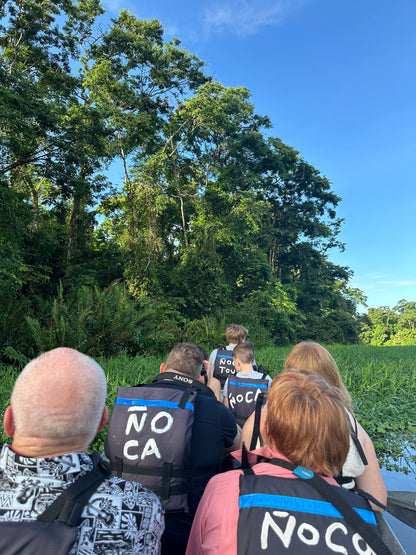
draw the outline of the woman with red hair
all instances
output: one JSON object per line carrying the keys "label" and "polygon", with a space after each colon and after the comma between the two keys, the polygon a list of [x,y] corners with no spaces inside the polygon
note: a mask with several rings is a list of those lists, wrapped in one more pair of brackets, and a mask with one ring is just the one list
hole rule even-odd
{"label": "woman with red hair", "polygon": [[[372,440],[353,415],[352,402],[351,397],[343,382],[339,369],[332,355],[322,346],[316,342],[302,341],[293,347],[286,359],[284,365],[284,369],[303,369],[314,372],[324,377],[329,384],[337,388],[339,392],[350,423],[350,446],[346,460],[340,472],[337,477],[337,481],[350,490],[356,486],[360,489],[370,494],[380,502],[385,505],[387,501],[387,491],[383,480]],[[246,423],[242,431],[241,444],[250,445],[253,433],[254,423],[254,413]],[[267,403],[262,413],[262,419],[266,415]],[[373,509],[380,510],[377,505],[372,505]]]}
{"label": "woman with red hair", "polygon": [[265,446],[248,454],[248,460],[254,459],[254,463],[250,468],[235,470],[214,476],[209,482],[198,507],[188,544],[187,555],[227,555],[283,552],[287,554],[310,553],[371,553],[370,548],[354,527],[349,525],[331,503],[314,490],[305,478],[316,480],[315,474],[321,477],[336,498],[341,497],[358,511],[371,529],[370,536],[376,529],[376,521],[368,503],[365,499],[340,487],[334,479],[342,467],[349,451],[349,430],[348,419],[340,391],[332,386],[321,376],[313,372],[300,370],[286,370],[273,379],[269,392],[267,413],[260,426]]}

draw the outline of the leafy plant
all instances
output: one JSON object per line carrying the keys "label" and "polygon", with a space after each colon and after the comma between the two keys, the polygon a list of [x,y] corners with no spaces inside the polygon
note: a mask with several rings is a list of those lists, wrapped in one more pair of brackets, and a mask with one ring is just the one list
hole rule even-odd
{"label": "leafy plant", "polygon": [[130,298],[122,285],[116,282],[101,291],[97,286],[89,287],[83,286],[66,299],[61,284],[58,290],[58,296],[53,300],[52,312],[42,319],[37,319],[31,316],[25,318],[32,333],[34,341],[39,352],[47,351],[58,346],[66,346],[71,347],[91,356],[111,356],[117,353],[123,348],[138,347],[139,333],[140,326],[154,314],[150,308],[140,310],[135,302]]}

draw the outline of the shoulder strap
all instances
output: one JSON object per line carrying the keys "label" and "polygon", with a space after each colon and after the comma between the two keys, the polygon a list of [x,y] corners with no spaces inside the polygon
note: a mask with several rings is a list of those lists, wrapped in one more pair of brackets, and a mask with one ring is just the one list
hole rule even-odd
{"label": "shoulder strap", "polygon": [[250,446],[250,451],[256,449],[257,445],[257,441],[260,440],[261,445],[263,442],[260,431],[260,425],[261,413],[262,407],[264,403],[264,393],[260,393],[256,400],[255,409],[254,414],[255,412],[253,431]]}
{"label": "shoulder strap", "polygon": [[353,441],[361,459],[364,465],[367,466],[368,462],[365,453],[361,444],[358,438],[358,427],[356,418],[352,415],[351,415],[353,419],[354,423],[354,428],[351,424],[350,418],[348,418],[348,422],[350,429],[350,435]]}
{"label": "shoulder strap", "polygon": [[[203,392],[208,393],[215,395],[211,389],[207,386],[197,380],[187,376],[173,372],[165,372],[160,374],[154,379],[152,383],[158,383],[162,382],[169,381],[180,383],[187,386],[192,389]],[[143,385],[149,385],[148,383]]]}
{"label": "shoulder strap", "polygon": [[100,484],[111,475],[111,468],[109,464],[101,458],[97,451],[92,455],[94,467],[85,474],[77,478],[69,487],[65,489],[45,511],[38,516],[37,520],[44,522],[52,522],[56,520],[72,527],[78,526],[80,521],[83,508],[88,502],[90,498]]}
{"label": "shoulder strap", "polygon": [[254,474],[254,471],[253,471],[248,459],[248,452],[246,447],[244,443],[243,443],[242,447],[241,460],[241,470],[243,470],[244,474]]}
{"label": "shoulder strap", "polygon": [[207,372],[204,366],[203,369],[201,371],[201,376],[205,377],[204,378],[204,382],[207,387],[208,381],[208,377]]}
{"label": "shoulder strap", "polygon": [[349,525],[361,535],[361,536],[378,555],[392,555],[392,553],[377,534],[367,524],[336,490],[336,489],[329,484],[320,476],[308,470],[282,459],[275,458],[266,461],[293,471],[296,476],[306,481],[339,511]]}
{"label": "shoulder strap", "polygon": [[373,496],[369,493],[359,488],[354,488],[353,491],[358,493],[364,497],[369,501],[376,505],[382,509],[388,511],[388,507],[379,501]]}

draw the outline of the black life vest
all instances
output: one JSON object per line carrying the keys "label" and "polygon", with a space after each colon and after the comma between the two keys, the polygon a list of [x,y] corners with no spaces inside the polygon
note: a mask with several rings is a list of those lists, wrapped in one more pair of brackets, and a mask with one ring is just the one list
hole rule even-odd
{"label": "black life vest", "polygon": [[[119,387],[113,410],[109,422],[108,431],[105,443],[105,452],[118,476],[130,481],[138,481],[156,493],[167,511],[188,511],[188,493],[199,476],[191,468],[191,443],[196,397],[198,391],[208,392],[214,395],[210,389],[198,381],[179,374],[171,373],[163,373],[156,378],[155,382],[166,381],[171,387],[154,387],[150,384],[130,387]],[[188,386],[185,390],[177,387],[176,382]]]}
{"label": "black life vest", "polygon": [[232,350],[226,349],[226,347],[218,348],[214,364],[213,373],[213,377],[217,378],[221,384],[221,389],[223,389],[225,382],[230,376],[235,375],[236,371],[234,365]]}
{"label": "black life vest", "polygon": [[229,407],[235,418],[238,425],[242,427],[248,418],[254,411],[256,407],[256,402],[260,394],[265,394],[262,398],[262,405],[266,402],[267,393],[269,386],[269,382],[264,375],[260,378],[248,378],[233,376],[228,379],[228,399]]}
{"label": "black life vest", "polygon": [[[365,553],[374,554],[358,533],[348,524],[335,507],[306,482],[298,478],[291,479],[265,475],[243,474],[240,479],[238,534],[238,555],[257,555],[258,553],[271,554],[283,552],[291,554],[309,553],[319,555],[328,555],[336,553],[361,554]],[[376,519],[367,501],[362,497],[337,486],[329,486],[335,489],[360,515],[369,526],[377,533]]]}

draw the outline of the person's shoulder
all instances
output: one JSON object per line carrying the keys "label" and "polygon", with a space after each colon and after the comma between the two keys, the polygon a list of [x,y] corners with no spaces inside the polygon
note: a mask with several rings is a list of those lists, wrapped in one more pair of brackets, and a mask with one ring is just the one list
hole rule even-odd
{"label": "person's shoulder", "polygon": [[225,421],[230,420],[234,422],[234,417],[229,409],[222,403],[216,399],[215,395],[209,395],[202,392],[197,394],[196,406],[197,406],[195,417],[197,418],[202,417],[206,420]]}
{"label": "person's shoulder", "polygon": [[217,409],[217,413],[219,422],[222,422],[223,426],[227,428],[229,427],[233,428],[236,427],[235,419],[234,416],[229,408],[222,403],[218,401]]}
{"label": "person's shoulder", "polygon": [[236,374],[236,376],[240,378],[253,379],[258,380],[256,379],[261,379],[264,375],[256,370],[252,369],[253,370],[241,371]]}
{"label": "person's shoulder", "polygon": [[238,468],[237,470],[232,470],[214,475],[215,476],[211,477],[207,485],[207,489],[210,489],[214,491],[216,495],[221,494],[222,491],[229,491],[230,487],[234,486],[234,483],[238,483],[239,478],[242,473]]}
{"label": "person's shoulder", "polygon": [[211,407],[212,410],[216,410],[216,408],[223,405],[216,397],[214,392],[207,386],[205,388],[197,391],[196,399],[195,403],[199,406],[207,407]]}
{"label": "person's shoulder", "polygon": [[257,370],[255,370],[257,380],[258,379],[262,379],[266,380],[270,383],[272,382],[273,378],[267,373]]}

